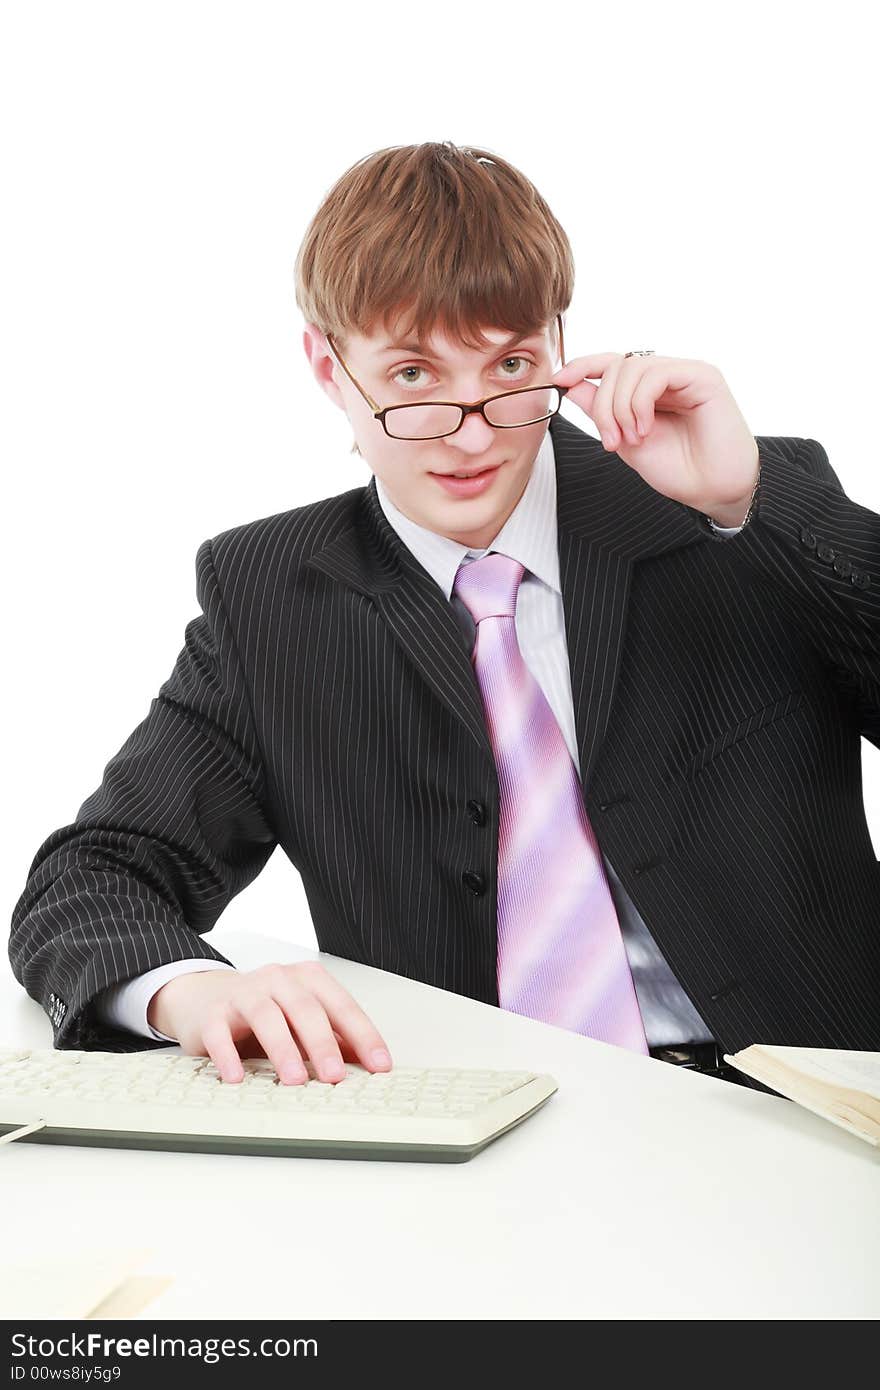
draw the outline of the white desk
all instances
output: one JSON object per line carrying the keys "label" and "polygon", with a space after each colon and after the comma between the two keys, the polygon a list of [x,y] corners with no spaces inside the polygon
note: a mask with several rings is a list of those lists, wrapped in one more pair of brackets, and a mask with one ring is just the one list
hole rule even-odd
{"label": "white desk", "polygon": [[[360,1002],[388,1041],[395,1064],[525,1068],[552,1073],[560,1088],[541,1110],[465,1164],[453,1165],[161,1153],[15,1143],[0,1148],[4,1248],[24,1262],[28,1252],[74,1254],[78,1246],[147,1247],[156,1254],[140,1271],[173,1274],[174,1282],[142,1315],[146,1322],[180,1318],[325,1318],[806,1319],[877,1318],[880,1308],[880,1154],[870,1146],[785,1100],[691,1073],[335,956],[319,957]],[[5,967],[0,983],[0,1045],[51,1046],[50,1022]],[[283,941],[217,928],[208,939],[241,968],[289,958]]]}

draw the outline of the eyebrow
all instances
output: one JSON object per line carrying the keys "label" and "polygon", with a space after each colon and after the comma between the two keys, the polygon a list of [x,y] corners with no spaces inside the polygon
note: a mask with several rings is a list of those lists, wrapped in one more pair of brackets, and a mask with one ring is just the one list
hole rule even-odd
{"label": "eyebrow", "polygon": [[[416,342],[397,342],[384,344],[377,350],[381,353],[398,352],[400,351],[420,355],[432,361],[440,361],[441,359],[431,356],[426,349],[426,345]],[[491,351],[502,353],[514,345],[528,342],[542,335],[538,331],[528,335],[514,334],[503,343],[492,345]]]}

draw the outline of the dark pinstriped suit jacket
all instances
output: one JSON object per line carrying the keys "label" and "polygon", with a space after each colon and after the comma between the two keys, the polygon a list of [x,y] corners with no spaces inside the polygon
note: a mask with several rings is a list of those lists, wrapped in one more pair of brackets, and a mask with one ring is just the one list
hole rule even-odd
{"label": "dark pinstriped suit jacket", "polygon": [[[226,960],[204,937],[231,898],[253,880],[279,842],[302,876],[320,949],[496,1004],[497,775],[470,655],[451,606],[384,517],[372,479],[368,486],[229,530],[198,548],[197,591],[203,613],[191,621],[174,671],[71,824],[53,832],[38,851],[13,917],[9,951],[14,974],[53,1019],[55,1046],[128,1050],[164,1045],[99,1023],[90,1002],[104,987],[169,961],[196,955]],[[860,735],[880,741],[880,517],[847,499],[821,445],[810,438],[758,437],[763,474],[758,512],[739,535],[720,539],[697,513],[656,493],[630,468],[563,416],[549,422],[556,456],[560,570],[585,804],[598,840],[681,983],[723,1047],[733,1051],[753,1042],[880,1049],[880,879],[861,796]]]}

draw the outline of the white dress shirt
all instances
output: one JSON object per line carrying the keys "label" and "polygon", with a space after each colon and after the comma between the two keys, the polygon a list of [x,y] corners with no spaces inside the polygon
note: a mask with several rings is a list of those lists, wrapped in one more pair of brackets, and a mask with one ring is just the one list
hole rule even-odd
{"label": "white dress shirt", "polygon": [[[515,629],[524,661],[541,688],[558,723],[579,777],[580,773],[558,560],[555,461],[551,434],[546,432],[522,497],[490,546],[477,551],[415,523],[397,508],[377,476],[377,494],[387,520],[416,559],[435,580],[454,609],[471,647],[476,629],[470,612],[452,588],[458,567],[495,550],[521,562],[525,569],[516,604]],[[712,1035],[675,978],[616,874],[603,855],[604,862],[650,1046],[711,1040]],[[95,999],[99,1016],[114,1026],[157,1039],[176,1042],[147,1023],[147,1005],[158,989],[176,975],[193,971],[234,968],[223,963],[199,958],[172,962],[110,987]],[[741,527],[723,528],[711,524],[723,535],[735,534]]]}

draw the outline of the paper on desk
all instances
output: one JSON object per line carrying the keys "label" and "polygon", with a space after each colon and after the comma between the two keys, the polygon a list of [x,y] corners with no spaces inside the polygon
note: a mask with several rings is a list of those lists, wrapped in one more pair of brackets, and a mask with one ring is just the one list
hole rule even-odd
{"label": "paper on desk", "polygon": [[760,1051],[791,1066],[793,1071],[799,1071],[817,1080],[833,1085],[850,1087],[859,1090],[880,1101],[880,1055],[876,1052],[833,1049],[815,1049],[780,1046],[762,1045]]}
{"label": "paper on desk", "polygon": [[170,1286],[174,1282],[172,1277],[142,1275],[127,1278],[93,1309],[88,1316],[88,1320],[129,1319],[134,1317]]}
{"label": "paper on desk", "polygon": [[87,1319],[94,1317],[131,1317],[173,1281],[163,1276],[130,1277],[155,1252],[148,1249],[109,1250],[85,1248],[62,1258],[33,1259],[0,1267],[0,1318]]}

